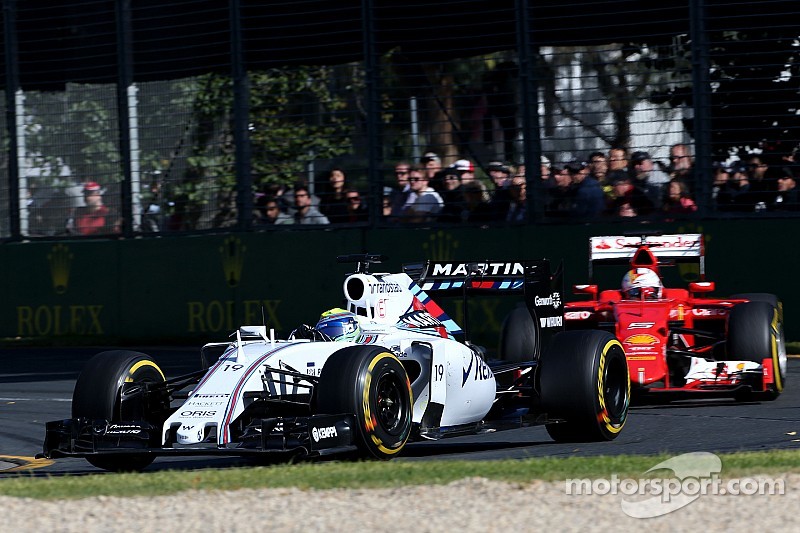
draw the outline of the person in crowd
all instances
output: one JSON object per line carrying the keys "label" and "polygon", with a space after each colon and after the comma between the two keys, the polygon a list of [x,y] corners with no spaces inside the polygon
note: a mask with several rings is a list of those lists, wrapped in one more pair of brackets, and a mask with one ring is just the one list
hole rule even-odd
{"label": "person in crowd", "polygon": [[737,161],[731,165],[730,177],[726,184],[721,187],[717,195],[717,206],[719,211],[726,212],[755,212],[755,207],[754,198],[750,190],[749,174],[747,165],[741,161]]}
{"label": "person in crowd", "polygon": [[515,223],[527,222],[527,196],[526,191],[527,187],[525,175],[518,174],[513,177],[509,186],[510,200],[508,210],[504,217],[505,221]]}
{"label": "person in crowd", "polygon": [[796,187],[796,169],[791,166],[782,166],[777,176],[777,191],[767,206],[770,211],[800,211],[800,198],[798,198],[798,191]]}
{"label": "person in crowd", "polygon": [[475,169],[474,165],[471,160],[465,159],[459,159],[450,166],[459,172],[460,181],[462,184],[466,183],[475,179]]}
{"label": "person in crowd", "polygon": [[424,168],[430,185],[432,185],[436,176],[442,169],[442,165],[440,157],[434,152],[427,152],[420,158],[420,163]]}
{"label": "person in crowd", "polygon": [[255,226],[268,226],[286,223],[291,217],[287,214],[281,211],[278,199],[272,196],[263,196],[258,199],[254,211]]}
{"label": "person in crowd", "polygon": [[345,191],[347,187],[345,171],[338,167],[334,167],[328,172],[326,180],[322,185],[322,190],[320,193],[319,211],[328,218],[331,223],[341,222],[347,215],[347,203],[345,197]]}
{"label": "person in crowd", "polygon": [[486,167],[494,188],[492,192],[489,204],[491,209],[495,214],[494,219],[500,219],[508,210],[508,206],[510,199],[509,188],[514,169],[510,165],[497,161],[493,161]]}
{"label": "person in crowd", "polygon": [[409,182],[411,191],[401,213],[401,221],[405,223],[415,223],[432,222],[437,218],[443,207],[443,201],[440,195],[430,186],[426,171],[419,165],[413,165],[410,167]]}
{"label": "person in crowd", "polygon": [[349,223],[366,222],[369,218],[369,213],[363,201],[360,192],[356,189],[350,188],[345,190],[345,197],[347,204],[346,215],[344,220],[339,221]]}
{"label": "person in crowd", "polygon": [[654,206],[648,197],[639,189],[635,187],[629,174],[623,170],[615,170],[608,173],[608,180],[613,188],[613,199],[608,203],[607,213],[613,217],[634,217],[652,213]]}
{"label": "person in crowd", "polygon": [[775,175],[779,168],[771,168],[767,162],[766,158],[758,154],[749,154],[745,160],[747,169],[751,200],[754,206],[755,211],[764,211],[776,192],[777,182]]}
{"label": "person in crowd", "polygon": [[590,175],[590,171],[587,165],[582,162],[574,161],[564,167],[570,175],[572,183],[571,184],[573,191],[573,203],[570,215],[576,219],[593,219],[602,214],[605,209],[605,199],[603,191],[600,185],[595,178]]}
{"label": "person in crowd", "polygon": [[697,186],[699,182],[695,173],[694,160],[690,146],[683,143],[678,143],[670,146],[669,163],[667,170],[670,178],[680,178],[689,187],[696,190]]}
{"label": "person in crowd", "polygon": [[460,214],[461,222],[468,223],[488,223],[495,219],[495,213],[489,201],[490,197],[485,185],[480,180],[473,180],[462,185],[463,206]]}
{"label": "person in crowd", "polygon": [[410,164],[406,161],[400,161],[394,165],[394,174],[396,182],[390,189],[389,196],[392,213],[395,217],[399,216],[410,192],[410,186],[408,180],[410,169]]}
{"label": "person in crowd", "polygon": [[664,193],[665,186],[671,179],[669,175],[656,167],[649,153],[644,151],[635,151],[630,158],[630,166],[629,173],[633,179],[634,186],[640,188],[657,208],[661,206]]}
{"label": "person in crowd", "polygon": [[730,178],[730,168],[723,162],[713,162],[713,168],[711,194],[712,201],[716,204],[719,192],[727,183]]}
{"label": "person in crowd", "polygon": [[282,224],[300,224],[304,225],[313,224],[330,224],[329,219],[319,211],[319,209],[312,205],[312,199],[308,185],[304,181],[299,181],[293,186],[294,213],[284,221],[280,222]]}
{"label": "person in crowd", "polygon": [[697,205],[691,197],[688,187],[681,178],[672,178],[668,183],[665,189],[665,196],[662,205],[662,211],[667,215],[675,215],[692,213],[697,211]]}
{"label": "person in crowd", "polygon": [[546,200],[545,214],[549,217],[567,217],[571,214],[574,204],[573,171],[569,168],[569,164],[561,164],[552,166],[553,185],[545,190]]}
{"label": "person in crowd", "polygon": [[605,154],[600,151],[596,151],[589,154],[587,158],[587,164],[590,177],[594,178],[602,188],[605,198],[610,199],[612,188],[607,182],[608,164],[608,160]]}
{"label": "person in crowd", "polygon": [[442,185],[440,193],[443,202],[443,206],[438,219],[443,222],[461,222],[460,214],[463,207],[464,199],[462,190],[461,173],[456,168],[448,167],[439,174]]}
{"label": "person in crowd", "polygon": [[102,188],[97,182],[89,181],[84,184],[83,189],[84,205],[76,209],[74,215],[67,223],[67,232],[82,235],[91,235],[117,233],[121,230],[118,218],[113,214],[109,207],[104,204],[103,197],[104,192]]}
{"label": "person in crowd", "polygon": [[628,172],[629,166],[628,150],[621,146],[615,146],[610,147],[608,154],[608,172],[617,171],[623,171]]}

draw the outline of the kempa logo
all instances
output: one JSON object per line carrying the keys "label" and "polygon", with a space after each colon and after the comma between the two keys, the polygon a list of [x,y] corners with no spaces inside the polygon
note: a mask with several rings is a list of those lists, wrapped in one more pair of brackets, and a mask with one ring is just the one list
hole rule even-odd
{"label": "kempa logo", "polygon": [[314,442],[318,442],[322,439],[325,439],[338,436],[335,426],[327,426],[329,427],[312,428],[312,437]]}
{"label": "kempa logo", "polygon": [[652,518],[668,514],[688,505],[703,495],[785,495],[785,480],[764,478],[758,479],[748,478],[721,480],[719,476],[722,466],[720,458],[714,454],[706,452],[693,452],[670,458],[648,469],[644,474],[648,474],[661,470],[671,470],[674,476],[668,478],[619,479],[615,474],[609,479],[566,479],[566,495],[622,495],[621,508],[626,515],[635,518]]}
{"label": "kempa logo", "polygon": [[63,244],[55,244],[47,256],[50,267],[50,272],[54,290],[58,294],[64,294],[68,287],[71,263],[74,257],[67,246]]}
{"label": "kempa logo", "polygon": [[238,237],[230,236],[223,241],[223,246],[220,247],[219,251],[222,257],[222,265],[226,281],[229,287],[236,287],[239,283],[243,266],[243,255],[246,250],[246,248]]}

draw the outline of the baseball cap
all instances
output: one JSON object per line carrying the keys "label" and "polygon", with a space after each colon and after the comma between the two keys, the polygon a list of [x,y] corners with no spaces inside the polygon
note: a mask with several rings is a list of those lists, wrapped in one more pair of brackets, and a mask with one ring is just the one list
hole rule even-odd
{"label": "baseball cap", "polygon": [[609,173],[606,178],[608,183],[612,185],[624,182],[631,182],[631,178],[625,171],[621,170],[616,170]]}
{"label": "baseball cap", "polygon": [[421,159],[421,163],[426,163],[430,161],[440,161],[440,157],[436,153],[432,152],[428,152],[423,155]]}
{"label": "baseball cap", "polygon": [[631,161],[635,163],[640,162],[646,160],[652,160],[652,158],[648,152],[642,151],[636,151],[630,157]]}
{"label": "baseball cap", "polygon": [[91,181],[85,183],[83,187],[83,193],[93,193],[95,192],[102,193],[102,188],[97,182]]}
{"label": "baseball cap", "polygon": [[489,171],[498,171],[506,173],[510,173],[510,169],[508,165],[507,165],[502,162],[497,161],[493,161],[488,164],[487,169]]}
{"label": "baseball cap", "polygon": [[472,162],[466,159],[461,159],[453,163],[452,167],[459,171],[464,172],[474,172],[474,166]]}

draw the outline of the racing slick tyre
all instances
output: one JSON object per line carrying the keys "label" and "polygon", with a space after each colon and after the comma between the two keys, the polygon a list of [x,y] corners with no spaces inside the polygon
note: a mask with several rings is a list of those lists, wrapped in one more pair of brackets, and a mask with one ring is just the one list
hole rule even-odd
{"label": "racing slick tyre", "polygon": [[[157,383],[165,381],[165,376],[156,363],[147,354],[123,350],[113,350],[99,353],[89,360],[79,376],[74,390],[72,404],[72,417],[94,420],[103,419],[113,422],[132,419],[132,413],[138,410],[137,416],[144,416],[142,403],[131,400],[135,405],[126,404],[124,413],[121,398],[123,383]],[[132,453],[101,456],[86,456],[87,461],[98,468],[113,471],[140,471],[153,462],[154,458],[153,454],[142,454]]]}
{"label": "racing slick tyre", "polygon": [[760,301],[756,300],[737,305],[731,311],[728,318],[727,357],[732,360],[742,360],[762,363],[764,359],[771,357],[774,375],[774,381],[765,399],[772,400],[777,398],[783,390],[787,371],[787,357],[783,327],[782,314],[779,307],[768,301]]}
{"label": "racing slick tyre", "polygon": [[541,357],[539,378],[542,406],[549,418],[557,418],[563,421],[546,424],[546,428],[551,437],[558,442],[581,442],[611,440],[617,437],[625,425],[630,399],[630,382],[627,361],[622,345],[611,333],[598,330],[579,330],[558,333]]}
{"label": "racing slick tyre", "polygon": [[403,366],[393,354],[383,347],[362,345],[344,348],[333,353],[326,361],[321,372],[317,389],[317,412],[330,414],[351,413],[355,415],[354,441],[363,456],[386,460],[395,456],[402,450],[410,435],[412,426],[412,395],[410,382]]}
{"label": "racing slick tyre", "polygon": [[536,325],[527,307],[518,307],[511,311],[504,320],[501,327],[499,349],[499,356],[501,360],[512,362],[530,361],[536,359],[538,352],[538,338]]}

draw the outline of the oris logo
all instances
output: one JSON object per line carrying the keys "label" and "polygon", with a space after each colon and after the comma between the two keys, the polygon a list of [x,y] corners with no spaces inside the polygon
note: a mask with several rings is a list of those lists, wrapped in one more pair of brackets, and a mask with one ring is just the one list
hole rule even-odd
{"label": "oris logo", "polygon": [[314,427],[312,430],[312,437],[314,442],[318,442],[322,439],[325,439],[338,436],[335,426],[331,426],[327,427],[322,427],[318,428]]}

